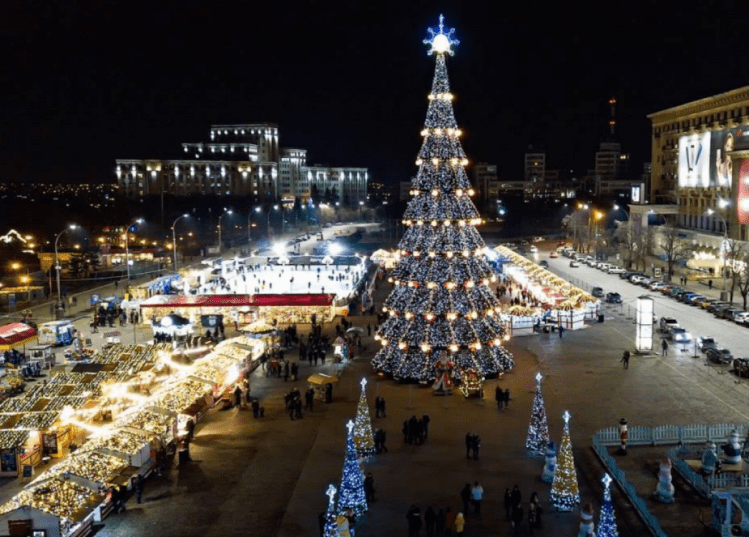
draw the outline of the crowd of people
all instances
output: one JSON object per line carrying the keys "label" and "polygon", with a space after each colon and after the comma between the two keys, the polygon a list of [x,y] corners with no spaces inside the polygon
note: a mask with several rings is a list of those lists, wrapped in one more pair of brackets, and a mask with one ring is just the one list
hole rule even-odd
{"label": "crowd of people", "polygon": [[418,420],[415,415],[408,420],[404,421],[403,426],[404,442],[411,445],[416,444],[423,444],[428,435],[428,428],[430,420],[429,415],[425,414]]}

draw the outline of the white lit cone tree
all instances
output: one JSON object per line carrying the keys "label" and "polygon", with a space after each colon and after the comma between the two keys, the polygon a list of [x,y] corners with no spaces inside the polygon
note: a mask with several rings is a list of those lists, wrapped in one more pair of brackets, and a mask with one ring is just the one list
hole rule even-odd
{"label": "white lit cone tree", "polygon": [[549,442],[549,434],[547,417],[541,387],[542,374],[538,373],[536,377],[537,385],[533,405],[531,419],[526,440],[526,448],[530,450],[532,454],[543,454],[546,449]]}
{"label": "white lit cone tree", "polygon": [[326,494],[329,500],[325,520],[323,537],[338,537],[335,508],[335,501],[334,499],[337,491],[335,486],[331,484],[327,489]]}
{"label": "white lit cone tree", "polygon": [[347,447],[339,491],[338,512],[344,514],[348,508],[352,508],[354,512],[357,516],[367,511],[367,503],[364,488],[364,477],[360,467],[353,439],[353,432],[354,424],[352,420],[347,423],[348,433],[346,447]]}
{"label": "white lit cone tree", "polygon": [[429,29],[432,38],[424,41],[436,56],[436,66],[423,135],[424,141],[416,162],[419,167],[403,222],[407,229],[399,245],[400,261],[390,276],[395,287],[382,308],[389,316],[376,335],[383,347],[373,360],[374,368],[398,379],[425,381],[437,378],[436,362],[453,362],[456,371],[474,369],[488,378],[514,366],[513,358],[501,345],[504,332],[499,316],[499,304],[488,284],[496,279],[485,257],[485,245],[475,226],[482,221],[469,196],[473,193],[464,168],[468,163],[459,140],[461,133],[454,118],[446,66],[446,54],[453,54],[449,47],[459,42],[452,37],[453,29],[445,34],[441,15],[439,32]]}
{"label": "white lit cone tree", "polygon": [[366,379],[362,379],[361,383],[362,389],[353,430],[353,438],[357,454],[363,458],[369,457],[375,453],[374,444],[374,440],[369,409],[366,394]]}

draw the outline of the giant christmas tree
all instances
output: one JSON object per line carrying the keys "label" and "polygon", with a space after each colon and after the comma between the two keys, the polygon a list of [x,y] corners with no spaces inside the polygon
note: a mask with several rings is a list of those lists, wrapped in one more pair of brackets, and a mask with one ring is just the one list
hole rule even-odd
{"label": "giant christmas tree", "polygon": [[461,133],[455,121],[446,67],[446,56],[453,54],[451,46],[459,43],[453,37],[454,28],[445,33],[441,15],[439,31],[429,30],[431,37],[423,42],[431,46],[429,53],[436,55],[436,66],[423,134],[424,141],[416,163],[419,168],[413,184],[412,197],[404,214],[403,223],[407,229],[399,245],[401,260],[390,276],[395,287],[382,309],[390,315],[377,333],[383,347],[373,360],[373,367],[398,379],[431,380],[437,378],[436,363],[452,362],[456,372],[473,368],[488,377],[514,366],[511,355],[501,346],[503,331],[499,318],[499,304],[488,284],[496,278],[485,258],[483,241],[475,226],[482,221],[470,197],[473,193],[465,171],[467,161],[459,140]]}

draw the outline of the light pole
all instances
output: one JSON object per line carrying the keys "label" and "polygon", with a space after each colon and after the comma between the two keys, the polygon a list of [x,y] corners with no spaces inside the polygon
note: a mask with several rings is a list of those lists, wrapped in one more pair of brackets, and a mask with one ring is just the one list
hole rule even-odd
{"label": "light pole", "polygon": [[218,254],[221,255],[222,243],[222,218],[227,214],[231,215],[234,212],[231,210],[224,209],[224,212],[219,216],[218,223]]}
{"label": "light pole", "polygon": [[707,209],[707,214],[711,216],[717,216],[722,221],[723,225],[723,243],[721,248],[721,252],[723,256],[723,265],[722,274],[723,284],[721,294],[721,300],[725,301],[727,297],[726,279],[727,275],[726,271],[727,253],[728,252],[724,250],[727,246],[727,223],[723,216],[719,213],[710,208],[711,209]]}
{"label": "light pole", "polygon": [[60,276],[60,269],[58,251],[58,242],[60,237],[67,231],[76,229],[76,224],[72,224],[66,228],[59,233],[56,237],[54,245],[55,253],[55,261],[56,281],[57,285],[58,297],[56,308],[59,309],[62,304],[61,299]]}
{"label": "light pole", "polygon": [[142,218],[138,218],[126,228],[125,240],[126,252],[126,262],[127,278],[128,286],[130,281],[130,272],[129,251],[129,235],[130,229],[133,225],[143,223],[144,220]]}
{"label": "light pole", "polygon": [[[613,208],[617,211],[620,210],[624,212],[627,217],[627,231],[626,240],[631,243],[633,242],[631,235],[631,216],[629,212],[623,207],[618,205],[619,204],[614,204]],[[631,260],[628,260],[627,263],[628,264],[627,268],[628,270]],[[631,253],[631,245],[629,250]]]}
{"label": "light pole", "polygon": [[173,245],[174,267],[174,271],[177,272],[177,256],[176,227],[176,223],[182,218],[186,218],[190,215],[186,213],[175,219],[172,225],[173,239]]}
{"label": "light pole", "polygon": [[[268,209],[267,220],[267,229],[268,239],[270,239],[270,222],[271,208],[270,208]],[[274,210],[279,210],[279,206],[275,204],[272,208]]]}

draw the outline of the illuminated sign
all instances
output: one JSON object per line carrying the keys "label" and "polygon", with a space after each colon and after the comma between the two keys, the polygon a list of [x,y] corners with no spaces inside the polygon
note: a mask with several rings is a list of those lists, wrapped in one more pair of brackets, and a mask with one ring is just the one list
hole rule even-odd
{"label": "illuminated sign", "polygon": [[679,144],[678,174],[680,187],[708,187],[710,180],[709,155],[710,153],[710,132],[686,135],[679,138]]}
{"label": "illuminated sign", "polygon": [[692,187],[715,187],[732,188],[733,162],[729,152],[749,146],[749,130],[745,127],[739,127],[709,132],[685,135],[679,138],[678,181],[679,187],[685,188]]}
{"label": "illuminated sign", "polygon": [[737,193],[737,219],[740,224],[749,224],[749,159],[743,159],[739,165],[739,173]]}

